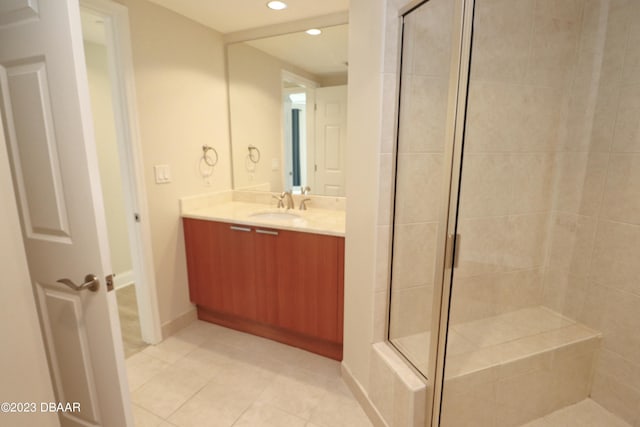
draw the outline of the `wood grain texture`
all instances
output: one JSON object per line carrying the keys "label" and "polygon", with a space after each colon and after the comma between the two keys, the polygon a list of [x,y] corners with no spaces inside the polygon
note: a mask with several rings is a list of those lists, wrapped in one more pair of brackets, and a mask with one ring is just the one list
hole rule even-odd
{"label": "wood grain texture", "polygon": [[[253,226],[250,232],[233,230],[230,224],[184,218],[185,235],[191,299],[198,307],[200,316],[207,320],[290,344],[331,357],[341,354],[343,329],[344,238],[306,233],[278,230],[276,235],[257,233]],[[264,228],[260,230],[276,231]]]}
{"label": "wood grain texture", "polygon": [[315,338],[300,334],[271,325],[240,318],[233,315],[212,311],[198,306],[198,319],[221,325],[233,329],[270,339],[324,356],[338,361],[342,361],[343,349],[342,343],[336,343]]}

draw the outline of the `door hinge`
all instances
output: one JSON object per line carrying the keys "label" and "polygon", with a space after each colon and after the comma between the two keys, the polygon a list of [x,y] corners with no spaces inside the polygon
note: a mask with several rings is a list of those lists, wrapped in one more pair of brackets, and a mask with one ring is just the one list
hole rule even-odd
{"label": "door hinge", "polygon": [[115,274],[111,274],[105,277],[105,279],[107,288],[107,292],[115,290],[114,289],[114,280]]}
{"label": "door hinge", "polygon": [[139,223],[141,219],[140,216],[140,214],[138,213],[134,213],[134,220]]}

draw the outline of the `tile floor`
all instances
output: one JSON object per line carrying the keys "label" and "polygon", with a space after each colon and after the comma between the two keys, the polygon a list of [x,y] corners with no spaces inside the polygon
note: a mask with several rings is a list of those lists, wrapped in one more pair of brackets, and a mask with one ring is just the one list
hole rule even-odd
{"label": "tile floor", "polygon": [[559,410],[526,424],[521,427],[631,427],[628,423],[617,417],[590,399],[586,399],[578,403]]}
{"label": "tile floor", "polygon": [[127,359],[127,368],[137,427],[241,427],[259,427],[263,426],[284,427],[350,427],[371,426],[370,422],[341,378],[338,362],[285,345],[204,322],[197,321],[157,345],[149,347]]}
{"label": "tile floor", "polygon": [[124,349],[126,359],[142,350],[148,346],[142,339],[141,334],[136,295],[134,285],[129,285],[116,290],[116,295]]}

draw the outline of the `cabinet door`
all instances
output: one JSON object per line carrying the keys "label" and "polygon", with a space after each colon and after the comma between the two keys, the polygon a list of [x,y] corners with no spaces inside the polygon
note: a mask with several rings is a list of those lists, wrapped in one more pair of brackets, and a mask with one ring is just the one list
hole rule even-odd
{"label": "cabinet door", "polygon": [[211,254],[210,262],[213,266],[211,286],[214,290],[216,301],[212,301],[208,308],[236,315],[245,318],[253,320],[257,319],[257,296],[254,284],[254,236],[251,227],[222,223],[215,223],[215,231],[213,237],[213,250]]}
{"label": "cabinet door", "polygon": [[212,223],[208,221],[185,218],[183,220],[187,263],[190,299],[192,303],[200,305],[204,296],[198,290],[204,290],[211,277],[210,269],[211,265],[208,261],[211,257],[211,237],[212,233],[211,228]]}
{"label": "cabinet door", "polygon": [[261,228],[256,228],[254,237],[255,251],[255,259],[254,263],[255,271],[255,286],[258,304],[257,309],[257,320],[263,323],[272,325],[276,325],[278,320],[278,289],[277,285],[278,281],[278,242],[281,231]]}
{"label": "cabinet door", "polygon": [[339,323],[341,294],[339,267],[339,247],[340,239],[336,237],[304,233],[281,231],[278,241],[277,261],[278,277],[278,325],[284,328],[311,336],[339,343],[342,325]]}

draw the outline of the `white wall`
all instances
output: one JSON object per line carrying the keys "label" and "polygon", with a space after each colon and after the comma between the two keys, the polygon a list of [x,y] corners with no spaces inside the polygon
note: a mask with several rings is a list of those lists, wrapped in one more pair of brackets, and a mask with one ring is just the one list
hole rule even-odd
{"label": "white wall", "polygon": [[85,42],[85,57],[86,61],[96,142],[105,210],[109,241],[112,269],[117,277],[132,270],[132,263],[127,225],[124,194],[122,184],[120,162],[119,160],[109,76],[107,52],[106,47],[95,43]]}
{"label": "white wall", "polygon": [[[0,354],[0,402],[51,402],[54,398],[32,288],[26,261],[26,256],[21,234],[14,191],[9,171],[10,169],[2,126],[0,126],[0,269],[3,279],[0,289],[0,311],[2,318],[0,325],[0,340],[2,347]],[[50,413],[16,414],[0,413],[0,425],[20,427],[40,426],[47,427],[59,426],[58,417]]]}
{"label": "white wall", "polygon": [[345,269],[344,364],[366,390],[368,382],[371,345],[374,319],[373,315],[376,224],[378,207],[378,185],[382,88],[382,61],[384,0],[350,0],[349,44],[348,131],[346,183],[347,192]]}
{"label": "white wall", "polygon": [[[185,250],[178,201],[181,197],[215,191],[228,190],[231,186],[230,154],[229,149],[227,97],[225,70],[224,49],[221,34],[163,8],[142,0],[119,0],[129,11],[139,122],[142,144],[152,238],[160,317],[164,325],[194,309],[189,301]],[[213,146],[219,154],[219,161],[210,179],[212,184],[208,186],[197,171],[203,144]],[[155,185],[153,165],[166,164],[171,167],[172,183]]]}

